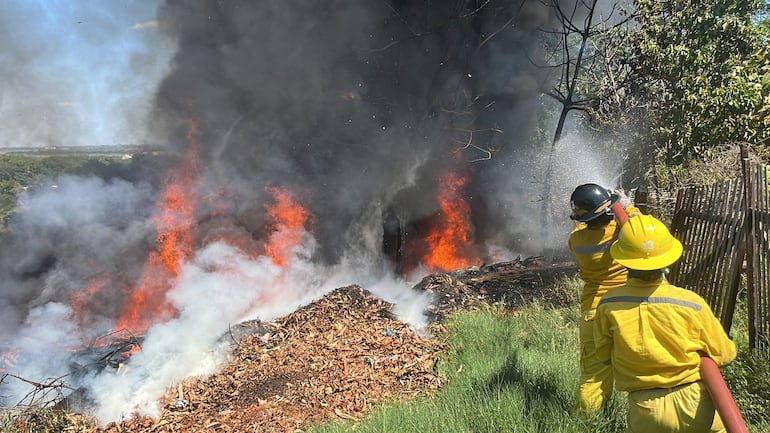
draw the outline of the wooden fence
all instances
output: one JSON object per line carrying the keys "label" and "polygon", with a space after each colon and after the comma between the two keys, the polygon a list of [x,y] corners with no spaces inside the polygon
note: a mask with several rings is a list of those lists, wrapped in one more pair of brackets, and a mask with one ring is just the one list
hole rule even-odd
{"label": "wooden fence", "polygon": [[758,164],[747,164],[746,170],[746,194],[748,205],[746,210],[748,233],[746,251],[747,297],[749,308],[750,347],[757,347],[770,348],[770,203],[770,181],[769,176],[770,166]]}
{"label": "wooden fence", "polygon": [[696,187],[679,190],[671,226],[672,234],[681,241],[684,247],[682,258],[671,267],[669,277],[674,284],[690,289],[704,297],[725,328],[729,329],[732,323],[738,289],[743,258],[743,249],[745,237],[743,207],[743,183],[738,179],[706,187]]}
{"label": "wooden fence", "polygon": [[752,348],[770,349],[770,241],[768,232],[770,228],[769,167],[760,164],[747,162],[747,156],[742,154],[743,178],[705,187],[682,188],[678,193],[671,228],[672,234],[684,244],[683,257],[672,266],[669,278],[674,284],[693,290],[705,298],[725,328],[729,330],[732,324],[740,282],[741,273],[745,273],[747,278],[747,291],[746,296],[749,313],[749,343]]}

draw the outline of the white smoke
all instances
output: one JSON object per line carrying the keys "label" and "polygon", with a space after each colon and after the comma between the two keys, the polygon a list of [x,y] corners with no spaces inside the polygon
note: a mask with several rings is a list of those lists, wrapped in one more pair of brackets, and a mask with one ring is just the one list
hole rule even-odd
{"label": "white smoke", "polygon": [[[309,261],[315,241],[306,233],[306,242],[296,248],[290,262],[284,267],[276,266],[270,258],[264,256],[253,259],[224,242],[213,243],[200,250],[191,261],[183,265],[179,280],[167,296],[179,313],[176,318],[150,328],[145,336],[142,349],[128,360],[122,373],[106,369],[88,382],[87,387],[97,404],[96,415],[102,424],[139,414],[157,417],[161,412],[159,398],[172,386],[186,377],[212,374],[226,361],[231,345],[226,333],[232,324],[254,319],[268,321],[289,313],[343,284],[355,284],[372,269],[362,267],[357,270],[339,266],[324,268]],[[375,294],[397,304],[394,312],[417,328],[425,326],[424,312],[429,301],[427,296],[413,293],[409,286],[392,278],[377,282],[368,288]]]}
{"label": "white smoke", "polygon": [[[159,399],[169,388],[186,377],[212,374],[225,362],[230,349],[229,326],[249,320],[273,320],[315,300],[337,287],[357,284],[395,305],[394,313],[418,330],[426,325],[425,313],[429,297],[412,290],[410,284],[396,277],[385,267],[377,241],[382,235],[382,226],[374,217],[380,209],[374,205],[371,218],[351,228],[346,235],[351,245],[346,258],[336,265],[323,265],[312,262],[318,244],[311,234],[301,229],[300,237],[303,241],[292,250],[287,263],[279,267],[267,256],[253,257],[220,240],[202,247],[191,260],[182,264],[180,275],[165,297],[178,313],[172,320],[152,326],[145,334],[139,351],[134,354],[117,370],[110,365],[94,371],[89,364],[73,371],[73,362],[86,360],[75,355],[84,348],[84,339],[104,334],[103,330],[85,329],[75,322],[72,309],[67,303],[73,293],[85,283],[63,271],[46,273],[47,278],[63,282],[69,279],[68,290],[43,289],[36,299],[42,304],[28,310],[25,321],[7,333],[12,341],[4,343],[3,350],[12,350],[18,360],[11,373],[22,378],[43,383],[65,384],[67,389],[84,389],[95,406],[94,413],[103,424],[136,415],[159,416],[161,409]],[[76,239],[98,241],[100,246],[90,246],[84,250],[113,250],[109,236],[119,237],[120,232],[110,231],[104,222],[121,214],[130,190],[124,182],[106,183],[94,179],[66,178],[59,181],[59,187],[26,198],[25,225],[46,231],[64,230]],[[55,402],[61,395],[34,393],[36,387],[24,381],[7,381],[2,390],[4,404],[31,403]],[[93,227],[90,239],[87,231],[70,231],[72,225]],[[146,201],[143,194],[135,194],[135,204]],[[39,205],[55,211],[49,213],[38,210]],[[67,268],[76,269],[77,263],[67,261]],[[43,280],[43,287],[53,285]]]}
{"label": "white smoke", "polygon": [[168,292],[167,298],[178,311],[178,316],[167,322],[153,326],[146,333],[141,350],[127,361],[124,372],[105,370],[87,384],[91,395],[97,404],[96,415],[103,422],[113,421],[136,414],[158,416],[160,409],[157,400],[171,385],[190,375],[212,373],[225,358],[227,341],[219,341],[230,325],[238,321],[261,299],[278,288],[276,284],[282,271],[265,256],[253,261],[234,248],[224,243],[214,243],[200,250],[192,261],[184,264],[179,280],[174,288]]}
{"label": "white smoke", "polygon": [[21,380],[10,380],[3,382],[6,386],[2,391],[6,400],[15,405],[33,405],[47,402],[61,396],[57,393],[47,394],[61,384],[70,380],[67,376],[71,373],[68,363],[69,355],[74,348],[78,347],[83,343],[77,338],[79,334],[76,326],[70,321],[70,310],[68,306],[60,303],[52,302],[31,310],[26,320],[18,330],[10,347],[3,348],[14,353],[14,366],[11,373],[19,377],[42,384],[51,385],[50,389],[40,389],[35,385]]}

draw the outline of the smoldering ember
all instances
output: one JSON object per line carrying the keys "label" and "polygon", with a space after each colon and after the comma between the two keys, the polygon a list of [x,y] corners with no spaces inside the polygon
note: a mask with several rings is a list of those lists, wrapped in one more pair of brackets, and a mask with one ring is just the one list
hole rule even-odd
{"label": "smoldering ember", "polygon": [[[66,406],[95,419],[104,431],[150,431],[173,419],[200,428],[217,423],[237,425],[239,415],[259,409],[265,430],[299,426],[324,416],[358,417],[373,404],[394,395],[411,396],[435,391],[442,385],[432,366],[441,348],[431,336],[448,312],[476,301],[499,298],[561,302],[562,295],[541,290],[553,278],[576,270],[561,257],[569,219],[545,227],[536,217],[542,202],[532,185],[542,181],[543,165],[528,142],[537,129],[538,88],[550,78],[528,60],[536,54],[534,30],[548,24],[549,16],[536,2],[493,2],[481,9],[463,3],[451,8],[432,7],[429,2],[227,2],[209,1],[165,1],[158,8],[159,29],[177,45],[167,73],[158,85],[145,128],[153,152],[135,156],[125,170],[89,176],[63,176],[23,194],[2,238],[0,312],[0,405],[5,407]],[[552,179],[570,189],[575,184],[574,169],[563,169]],[[553,188],[554,196],[566,204],[568,192]],[[213,399],[207,383],[216,383],[222,394]],[[581,169],[601,161],[580,160]]]}

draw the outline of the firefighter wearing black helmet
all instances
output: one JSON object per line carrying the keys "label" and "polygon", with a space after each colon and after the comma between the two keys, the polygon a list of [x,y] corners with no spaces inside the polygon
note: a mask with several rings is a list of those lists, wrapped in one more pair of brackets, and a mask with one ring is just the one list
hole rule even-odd
{"label": "firefighter wearing black helmet", "polygon": [[581,222],[587,222],[596,220],[598,218],[604,217],[605,220],[612,219],[611,207],[621,198],[618,194],[613,194],[608,190],[596,184],[589,183],[578,186],[573,192],[570,198],[571,209],[572,209],[571,219]]}
{"label": "firefighter wearing black helmet", "polygon": [[[597,306],[603,294],[626,283],[628,269],[613,260],[609,250],[612,243],[617,239],[619,228],[611,209],[623,196],[619,193],[615,193],[597,184],[589,183],[578,186],[573,192],[570,199],[571,211],[570,218],[579,223],[569,236],[569,247],[579,266],[579,275],[584,284],[581,295],[581,306],[582,318],[579,331],[580,341],[580,371],[577,407],[584,414],[594,414],[608,401],[612,394],[614,382],[611,368],[598,360],[595,355],[593,324]],[[630,217],[640,212],[636,207],[628,205],[626,211]]]}

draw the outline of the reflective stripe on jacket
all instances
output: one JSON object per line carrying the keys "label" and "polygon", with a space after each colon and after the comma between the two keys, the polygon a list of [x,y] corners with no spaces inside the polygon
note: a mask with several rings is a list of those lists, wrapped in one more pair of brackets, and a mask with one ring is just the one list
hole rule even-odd
{"label": "reflective stripe on jacket", "polygon": [[596,354],[602,362],[611,362],[615,373],[616,389],[623,391],[631,391],[655,388],[668,388],[700,380],[700,351],[708,355],[721,367],[736,358],[736,348],[704,299],[694,292],[674,286],[664,281],[649,282],[631,277],[626,285],[612,290],[603,297],[597,309],[594,324]]}
{"label": "reflective stripe on jacket", "polygon": [[[600,298],[606,291],[624,284],[627,278],[627,269],[613,260],[609,250],[613,241],[617,239],[618,226],[616,221],[612,220],[608,225],[593,227],[581,222],[571,233],[568,241],[570,250],[578,263],[580,271],[579,275],[584,284],[581,299],[581,310],[586,311],[596,308]],[[640,212],[635,206],[628,206],[626,211],[630,216]]]}

